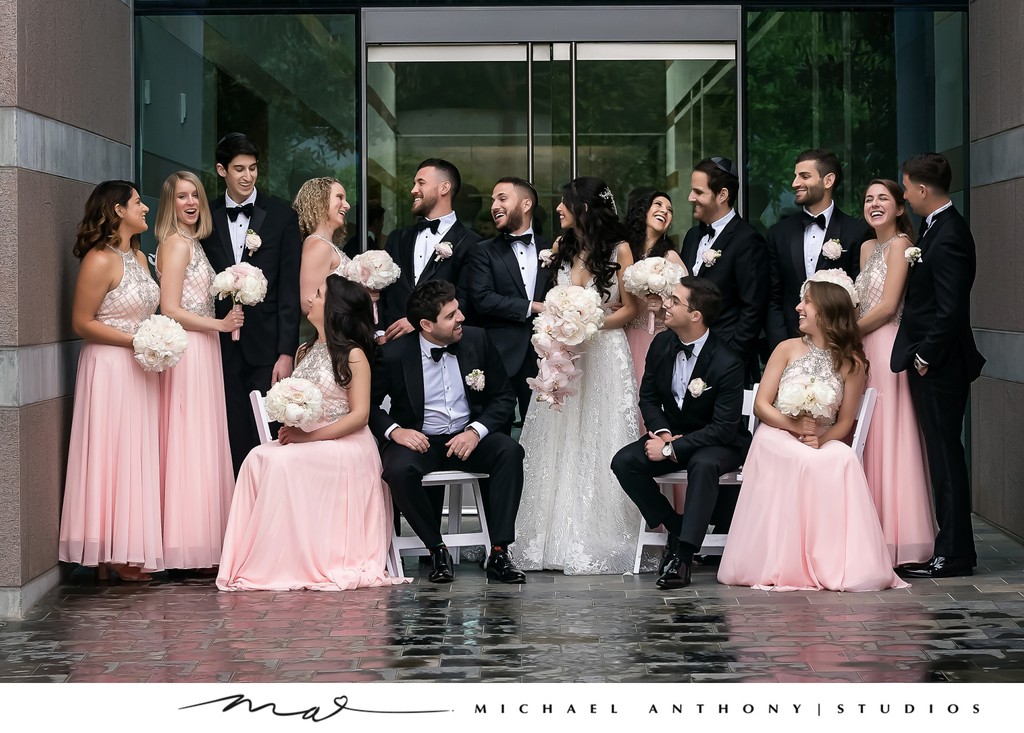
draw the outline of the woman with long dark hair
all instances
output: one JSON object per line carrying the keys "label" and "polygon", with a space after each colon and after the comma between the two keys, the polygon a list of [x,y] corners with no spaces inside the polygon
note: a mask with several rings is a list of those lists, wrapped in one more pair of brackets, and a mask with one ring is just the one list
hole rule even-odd
{"label": "woman with long dark hair", "polygon": [[803,299],[796,307],[802,337],[782,341],[769,358],[755,401],[754,411],[760,421],[743,468],[744,479],[718,575],[719,582],[771,590],[818,590],[873,591],[907,586],[895,575],[865,476],[857,456],[844,440],[852,431],[870,367],[857,328],[853,281],[841,270],[823,270],[804,283]]}
{"label": "woman with long dark hair", "polygon": [[145,205],[132,182],[115,180],[100,183],[88,197],[73,253],[82,260],[72,306],[72,329],[86,341],[79,358],[59,544],[59,560],[97,567],[101,579],[110,568],[124,581],[149,581],[148,571],[164,570],[161,528],[158,417],[159,386],[157,373],[145,372],[134,358],[133,338],[141,323],[156,311],[161,295],[140,249],[140,233],[148,229]]}
{"label": "woman with long dark hair", "polygon": [[[869,374],[868,385],[877,388],[879,395],[864,452],[864,468],[894,566],[923,562],[931,558],[936,530],[921,435],[911,398],[906,372],[895,373],[883,366]],[[858,296],[858,325],[868,357],[876,364],[888,366],[902,311],[903,299],[911,266],[906,254],[914,244],[914,232],[899,184],[891,180],[877,179],[870,182],[865,194],[863,216],[877,236],[861,246],[861,269],[856,281]]]}
{"label": "woman with long dark hair", "polygon": [[322,390],[324,421],[306,428],[282,427],[277,440],[253,448],[242,465],[235,488],[217,583],[220,590],[340,590],[391,584],[384,571],[392,527],[392,506],[389,492],[381,480],[381,464],[375,440],[367,427],[370,405],[370,367],[376,349],[373,338],[371,301],[365,287],[332,274],[307,300],[309,319],[318,333],[300,348],[293,376],[307,379]]}
{"label": "woman with long dark hair", "polygon": [[633,261],[624,226],[619,222],[612,193],[603,180],[582,176],[563,187],[562,203],[557,208],[564,232],[555,243],[551,267],[557,286],[575,285],[598,292],[606,315],[601,331],[578,347],[582,353],[575,366],[582,371],[576,394],[569,397],[559,411],[539,405],[528,412],[520,440],[526,452],[524,490],[517,521],[516,551],[524,569],[559,569],[568,574],[623,573],[632,566],[639,515],[610,470],[610,461],[619,448],[639,438],[637,388],[623,327],[637,315],[637,301],[622,288],[622,273]]}

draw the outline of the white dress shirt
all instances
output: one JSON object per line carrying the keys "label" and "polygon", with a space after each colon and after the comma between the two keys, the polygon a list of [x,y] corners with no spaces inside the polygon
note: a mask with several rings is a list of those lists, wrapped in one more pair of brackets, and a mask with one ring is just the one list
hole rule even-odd
{"label": "white dress shirt", "polygon": [[949,208],[953,205],[951,200],[945,204],[934,211],[925,218],[925,231],[930,228],[933,222],[935,217],[941,212]]}
{"label": "white dress shirt", "polygon": [[417,281],[431,259],[437,256],[433,246],[445,240],[445,236],[458,219],[454,211],[439,218],[439,224],[437,233],[432,232],[428,229],[424,229],[417,233],[415,245],[413,262],[414,270],[414,281]]}
{"label": "white dress shirt", "polygon": [[[820,228],[817,224],[811,224],[804,229],[803,244],[805,271],[806,278],[810,278],[817,270],[817,262],[820,256],[822,247],[824,243],[824,237],[831,220],[835,206],[833,201],[826,210],[821,212],[825,217],[825,229]],[[805,207],[803,211],[809,215],[813,215]]]}
{"label": "white dress shirt", "polygon": [[[422,431],[426,436],[459,434],[471,425],[482,440],[488,433],[487,428],[479,422],[469,423],[470,409],[457,357],[445,351],[439,361],[434,361],[430,349],[439,347],[425,339],[421,332],[418,336],[424,387],[424,414]],[[395,422],[385,433],[385,437],[390,438],[392,432],[400,426]]]}
{"label": "white dress shirt", "polygon": [[703,256],[705,252],[712,248],[713,243],[731,220],[736,215],[734,209],[730,209],[727,214],[711,224],[714,231],[713,235],[704,235],[701,239],[697,251],[692,275],[697,275],[703,265]]}
{"label": "white dress shirt", "polygon": [[538,266],[537,251],[534,233],[531,226],[523,235],[529,235],[531,240],[529,244],[517,240],[511,245],[520,267],[520,272],[528,299],[531,303],[527,307],[527,315],[532,314],[532,303],[534,299]]}
{"label": "white dress shirt", "polygon": [[701,351],[708,338],[709,331],[705,330],[704,335],[692,342],[683,342],[693,344],[693,349],[689,359],[683,350],[677,354],[673,370],[672,387],[672,392],[678,407],[682,408],[683,403],[688,394],[687,389],[694,366]]}
{"label": "white dress shirt", "polygon": [[[233,222],[226,212],[228,226],[234,255],[235,263],[241,262],[245,246],[245,238],[249,227],[250,219],[243,211]],[[257,193],[255,187],[252,192],[241,204],[235,202],[225,193],[225,203],[227,208],[233,208],[256,202]]]}

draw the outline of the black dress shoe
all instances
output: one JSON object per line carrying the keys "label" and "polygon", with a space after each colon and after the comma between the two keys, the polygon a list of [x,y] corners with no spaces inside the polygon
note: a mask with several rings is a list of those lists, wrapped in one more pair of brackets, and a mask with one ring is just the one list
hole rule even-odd
{"label": "black dress shoe", "polygon": [[492,551],[488,557],[485,565],[488,578],[494,579],[502,583],[519,584],[527,582],[525,573],[515,567],[510,554],[506,551]]}
{"label": "black dress shoe", "polygon": [[680,538],[672,533],[668,533],[667,541],[660,559],[657,571],[659,576],[663,574],[669,561],[673,556],[678,554],[680,546]]}
{"label": "black dress shoe", "polygon": [[691,582],[691,563],[684,561],[680,555],[675,554],[668,561],[662,573],[656,582],[657,587],[663,589],[678,589],[688,586]]}
{"label": "black dress shoe", "polygon": [[454,577],[453,562],[451,555],[446,547],[441,547],[430,552],[432,568],[428,577],[429,582],[436,583],[447,583],[453,581]]}
{"label": "black dress shoe", "polygon": [[951,558],[943,556],[935,556],[925,564],[911,564],[900,566],[895,570],[899,576],[905,578],[937,578],[969,576],[973,575],[973,561],[959,558]]}

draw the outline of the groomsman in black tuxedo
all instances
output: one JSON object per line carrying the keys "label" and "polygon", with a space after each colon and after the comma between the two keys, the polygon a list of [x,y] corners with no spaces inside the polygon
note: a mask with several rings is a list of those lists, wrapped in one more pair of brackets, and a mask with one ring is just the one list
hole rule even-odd
{"label": "groomsman in black tuxedo", "polygon": [[896,569],[901,576],[913,578],[932,578],[973,575],[976,557],[971,518],[970,485],[961,433],[971,382],[978,378],[986,360],[977,349],[971,328],[970,295],[976,272],[975,243],[966,221],[953,206],[948,194],[952,177],[949,161],[939,153],[926,153],[907,160],[902,166],[905,201],[923,220],[918,244],[920,255],[910,268],[901,323],[893,347],[890,365],[893,372],[907,371],[911,396],[924,438],[938,526],[933,557],[925,563],[904,565]]}
{"label": "groomsman in black tuxedo", "polygon": [[[379,303],[379,327],[385,329],[385,338],[389,341],[415,330],[406,317],[406,302],[415,285],[432,280],[443,280],[460,284],[460,275],[469,253],[480,240],[479,236],[457,220],[452,203],[461,186],[461,176],[455,165],[443,159],[431,158],[424,161],[418,166],[411,191],[413,197],[412,214],[423,217],[415,225],[390,232],[384,248],[401,269],[401,277],[381,292]],[[458,299],[467,305],[468,297],[459,287]]]}
{"label": "groomsman in black tuxedo", "polygon": [[[463,272],[463,289],[469,294],[476,325],[483,327],[498,350],[517,396],[520,419],[524,419],[533,394],[526,380],[538,374],[537,357],[531,343],[534,316],[542,311],[544,298],[551,284],[550,272],[538,258],[538,254],[550,245],[545,238],[533,233],[532,222],[538,199],[535,188],[523,178],[507,177],[498,181],[493,190],[491,212],[498,234],[476,246]],[[505,430],[510,432],[511,422]]]}
{"label": "groomsman in black tuxedo", "polygon": [[[236,475],[247,453],[260,443],[248,395],[255,388],[265,394],[274,383],[291,375],[299,337],[299,276],[301,244],[297,215],[290,204],[256,191],[259,152],[257,146],[243,133],[229,133],[218,142],[215,152],[217,173],[225,180],[226,196],[214,199],[211,209],[214,231],[201,243],[214,270],[219,272],[236,263],[248,262],[262,271],[268,282],[267,293],[262,303],[246,308],[245,324],[240,330],[240,340],[233,341],[230,334],[220,334],[230,446]],[[232,306],[230,298],[216,302],[217,318],[225,316]],[[250,229],[258,235],[260,243],[254,250],[246,247],[246,234]]]}
{"label": "groomsman in black tuxedo", "polygon": [[811,149],[800,153],[796,160],[792,187],[795,193],[795,202],[803,208],[799,214],[782,219],[768,230],[767,248],[771,282],[766,331],[770,348],[774,349],[781,341],[799,336],[795,308],[801,299],[800,293],[802,285],[814,272],[824,269],[842,269],[854,280],[859,272],[860,245],[871,236],[871,229],[861,217],[851,217],[840,210],[833,199],[842,181],[842,166],[837,156],[828,149]]}
{"label": "groomsman in black tuxedo", "polygon": [[764,324],[767,305],[767,267],[764,240],[755,229],[738,215],[734,208],[739,187],[736,165],[727,158],[715,157],[699,161],[691,174],[691,192],[688,199],[694,208],[693,216],[699,223],[686,232],[680,252],[683,262],[691,274],[706,278],[716,285],[721,294],[722,303],[715,329],[716,337],[742,357],[746,372],[745,381],[750,384],[758,380],[760,374],[757,343]]}
{"label": "groomsman in black tuxedo", "polygon": [[[407,317],[415,330],[384,345],[373,372],[370,426],[382,448],[383,478],[391,490],[395,503],[431,554],[430,582],[450,582],[454,577],[452,558],[443,542],[436,510],[437,500],[429,494],[443,493],[442,487],[423,488],[422,476],[435,470],[461,470],[491,474],[484,492],[492,546],[485,565],[489,577],[507,583],[525,583],[525,574],[515,568],[507,549],[515,539],[515,522],[523,485],[523,448],[501,430],[514,412],[515,396],[498,353],[482,329],[465,326],[452,283],[432,279],[416,287],[408,298]],[[392,399],[389,413],[379,408],[386,395]]]}
{"label": "groomsman in black tuxedo", "polygon": [[[649,434],[616,453],[610,465],[624,490],[634,502],[650,527],[664,526],[669,536],[660,566],[657,586],[666,590],[690,585],[692,558],[703,542],[717,500],[720,476],[741,467],[752,439],[742,415],[744,384],[744,364],[738,355],[718,336],[716,321],[723,300],[717,287],[705,278],[691,276],[683,277],[665,306],[666,331],[656,336],[649,349],[638,403]],[[682,469],[687,470],[687,488],[682,515],[676,512],[653,478]]]}

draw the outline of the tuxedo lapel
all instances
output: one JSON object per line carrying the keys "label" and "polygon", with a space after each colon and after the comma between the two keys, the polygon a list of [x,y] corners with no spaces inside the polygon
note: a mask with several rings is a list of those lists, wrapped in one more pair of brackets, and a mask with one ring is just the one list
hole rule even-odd
{"label": "tuxedo lapel", "polygon": [[[267,211],[265,207],[266,201],[262,194],[258,194],[253,208],[253,214],[250,220],[248,228],[252,230],[259,236],[267,215]],[[251,258],[251,253],[248,247],[243,246],[242,253],[242,261],[246,261]]]}
{"label": "tuxedo lapel", "polygon": [[221,198],[221,205],[215,208],[211,214],[218,239],[226,256],[226,261],[230,264],[234,264],[234,253],[228,228],[228,217],[225,206]]}
{"label": "tuxedo lapel", "polygon": [[689,230],[684,238],[681,255],[684,264],[690,274],[694,273],[694,269],[696,262],[696,255],[699,244],[700,236],[695,234],[696,226]]}
{"label": "tuxedo lapel", "polygon": [[[503,236],[499,234],[495,242],[499,250],[500,258],[509,272],[511,281],[515,285],[520,296],[526,298],[527,294],[520,268],[519,263],[512,246],[505,241]],[[540,274],[540,267],[538,262],[538,279]]]}
{"label": "tuxedo lapel", "polygon": [[401,277],[406,280],[411,288],[415,286],[414,266],[413,262],[414,258],[415,243],[417,232],[414,227],[409,227],[401,231],[398,242],[401,273]]}
{"label": "tuxedo lapel", "polygon": [[[455,250],[465,238],[467,233],[465,227],[457,220],[454,225],[446,232],[441,236],[441,242],[449,242],[452,247],[452,253],[451,257],[455,257]],[[428,281],[440,266],[444,260],[439,260],[436,254],[431,253],[427,263],[416,282],[416,284],[422,283]]]}
{"label": "tuxedo lapel", "polygon": [[712,244],[712,248],[722,251],[729,245],[738,225],[739,219],[738,214],[733,216],[728,223],[716,237]]}
{"label": "tuxedo lapel", "polygon": [[[699,354],[689,377],[689,382],[693,383],[693,380],[698,378],[703,379],[714,356],[716,344],[715,339],[709,334],[708,340],[705,343]],[[688,406],[692,407],[693,401],[698,399],[688,392],[689,383],[683,386],[685,392],[685,396],[683,401],[682,410],[686,411]],[[715,386],[708,384],[709,388]]]}
{"label": "tuxedo lapel", "polygon": [[824,252],[824,243],[834,239],[840,242],[841,247],[845,250],[849,250],[849,243],[842,241],[841,231],[843,214],[836,206],[827,228],[824,234],[822,251],[819,254],[815,268],[817,270],[827,269],[841,267],[840,259],[833,260],[825,257]]}
{"label": "tuxedo lapel", "polygon": [[806,278],[806,272],[804,264],[804,237],[805,229],[802,225],[802,220],[800,214],[796,214],[790,218],[793,223],[790,227],[789,237],[791,254],[794,271],[797,276],[797,281],[802,283]]}
{"label": "tuxedo lapel", "polygon": [[406,389],[406,397],[409,402],[412,413],[416,420],[416,424],[422,427],[424,416],[425,393],[422,360],[421,362],[420,341],[418,335],[414,333],[409,335],[402,358],[402,372]]}

